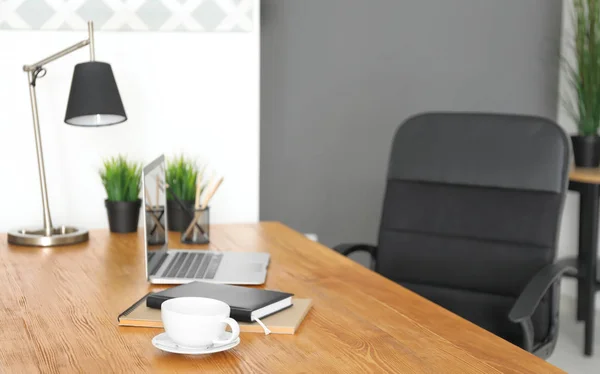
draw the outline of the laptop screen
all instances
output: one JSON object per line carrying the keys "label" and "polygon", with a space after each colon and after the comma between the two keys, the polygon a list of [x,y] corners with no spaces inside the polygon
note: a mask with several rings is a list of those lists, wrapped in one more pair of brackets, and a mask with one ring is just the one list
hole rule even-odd
{"label": "laptop screen", "polygon": [[156,270],[155,268],[161,261],[163,253],[167,251],[168,247],[168,224],[166,204],[165,161],[164,155],[162,155],[144,167],[142,175],[143,195],[142,199],[143,203],[144,211],[142,215],[145,243],[146,259],[146,276]]}

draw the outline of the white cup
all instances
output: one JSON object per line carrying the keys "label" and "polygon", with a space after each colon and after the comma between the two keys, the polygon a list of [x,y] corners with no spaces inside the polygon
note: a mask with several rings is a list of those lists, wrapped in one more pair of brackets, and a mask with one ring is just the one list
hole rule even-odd
{"label": "white cup", "polygon": [[[239,337],[240,329],[238,323],[230,317],[230,307],[225,303],[215,299],[196,297],[182,297],[180,298],[174,298],[163,302],[161,306],[161,316],[166,333],[172,341],[181,346],[195,348],[208,347],[214,345],[225,345],[233,342]],[[230,338],[225,340],[218,339],[224,334],[226,325],[230,325],[232,333]]]}

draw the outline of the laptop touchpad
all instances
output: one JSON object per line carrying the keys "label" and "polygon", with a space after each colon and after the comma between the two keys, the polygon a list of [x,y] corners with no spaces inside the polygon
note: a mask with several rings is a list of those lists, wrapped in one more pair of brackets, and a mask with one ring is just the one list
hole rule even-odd
{"label": "laptop touchpad", "polygon": [[248,263],[244,264],[237,264],[233,267],[236,271],[237,272],[250,273],[263,272],[265,269],[264,264],[260,263]]}
{"label": "laptop touchpad", "polygon": [[265,268],[264,264],[260,263],[251,263],[253,264],[249,264],[250,271],[255,272],[262,272],[266,269]]}

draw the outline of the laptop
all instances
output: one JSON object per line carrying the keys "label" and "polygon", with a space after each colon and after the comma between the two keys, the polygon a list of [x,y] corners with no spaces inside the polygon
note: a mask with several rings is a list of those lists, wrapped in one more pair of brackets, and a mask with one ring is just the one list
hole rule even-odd
{"label": "laptop", "polygon": [[189,250],[169,248],[168,225],[168,219],[166,206],[167,198],[167,186],[165,176],[166,165],[164,155],[162,155],[143,168],[142,175],[143,202],[144,214],[142,214],[146,265],[146,276],[149,282],[155,284],[182,284],[194,281],[199,281],[222,284],[259,285],[265,282],[270,257],[269,253],[233,252],[226,252],[206,250]]}

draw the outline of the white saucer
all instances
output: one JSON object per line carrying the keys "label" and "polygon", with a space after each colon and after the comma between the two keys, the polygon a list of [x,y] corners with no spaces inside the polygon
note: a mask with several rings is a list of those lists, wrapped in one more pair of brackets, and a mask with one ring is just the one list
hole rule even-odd
{"label": "white saucer", "polygon": [[[198,348],[181,346],[173,342],[166,333],[162,333],[152,338],[152,344],[157,348],[163,351],[179,354],[190,354],[192,355],[209,354],[228,350],[236,346],[241,342],[239,337],[230,344],[222,345],[210,345],[212,346]],[[220,339],[224,340],[229,339],[232,333],[228,332],[224,332]]]}

